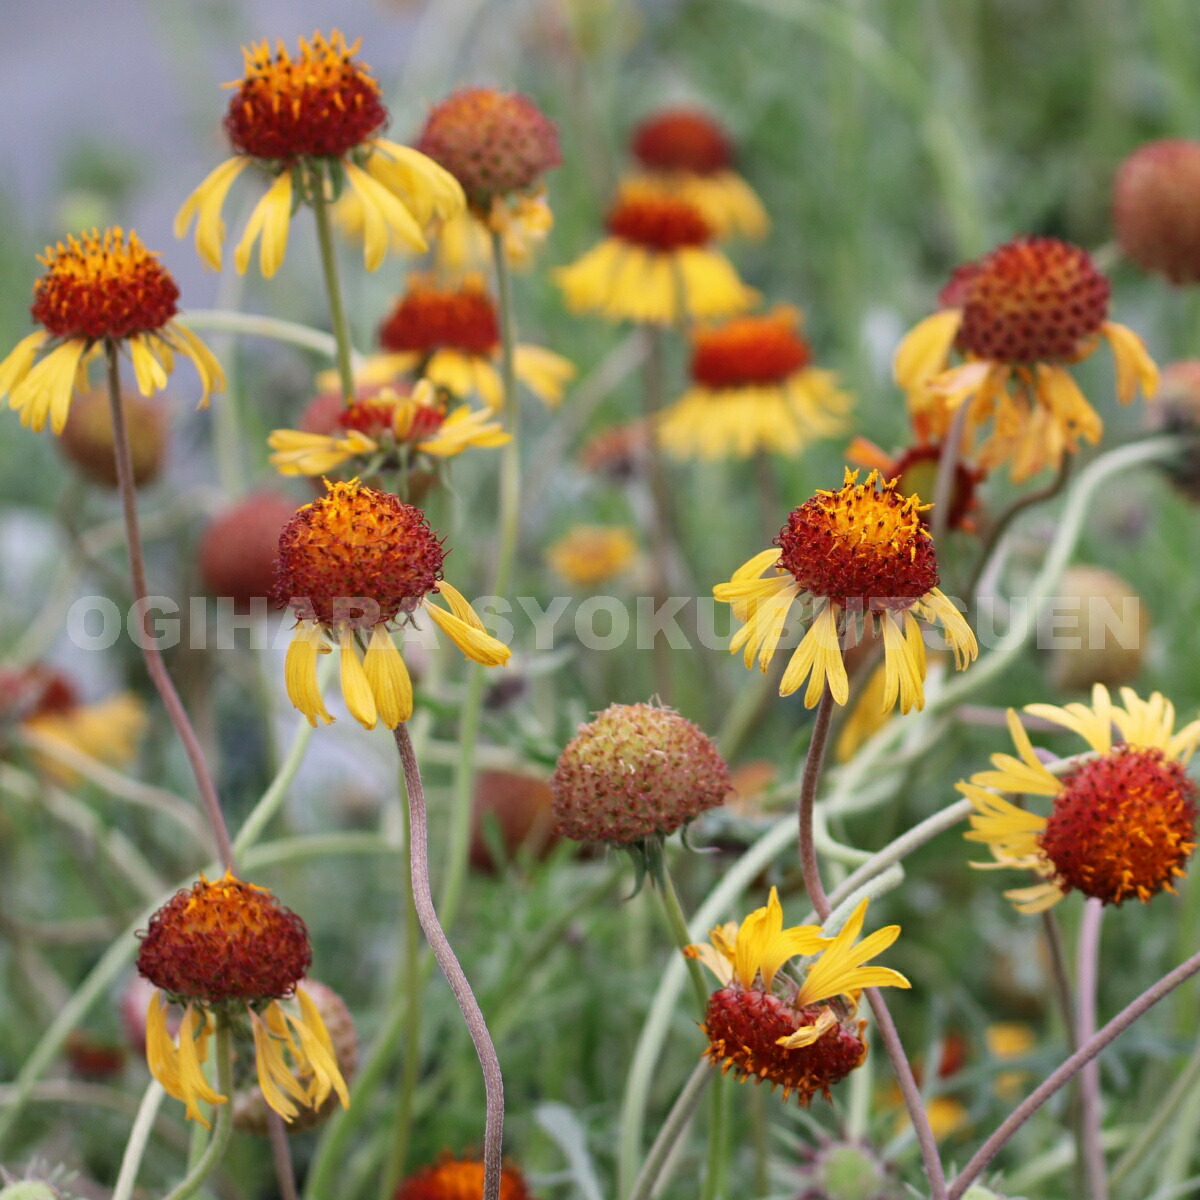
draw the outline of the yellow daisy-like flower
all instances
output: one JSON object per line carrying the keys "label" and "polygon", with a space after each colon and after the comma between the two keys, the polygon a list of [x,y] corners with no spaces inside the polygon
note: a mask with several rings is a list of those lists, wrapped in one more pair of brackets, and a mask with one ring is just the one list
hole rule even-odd
{"label": "yellow daisy-like flower", "polygon": [[684,198],[644,184],[625,184],[607,221],[610,236],[573,264],[554,272],[568,307],[577,312],[596,312],[612,320],[627,320],[646,324],[669,325],[685,320],[718,319],[743,313],[757,301],[759,293],[743,284],[729,260],[710,246],[714,231],[696,206]]}
{"label": "yellow daisy-like flower", "polygon": [[[907,394],[914,425],[920,438],[944,439],[959,406],[967,404],[966,427],[968,439],[994,418],[992,430],[980,448],[979,465],[989,470],[1008,462],[1014,482],[1022,482],[1046,467],[1058,467],[1065,453],[1075,453],[1080,441],[1097,444],[1104,425],[1066,368],[1091,356],[1102,338],[1112,347],[1116,363],[1118,400],[1130,404],[1138,390],[1151,397],[1157,388],[1158,371],[1140,339],[1131,330],[1107,319],[1110,285],[1084,250],[1053,238],[1017,238],[956,272],[940,297],[946,308],[918,324],[902,342],[895,359],[895,379]],[[949,366],[952,349],[965,360],[958,366]]]}
{"label": "yellow daisy-like flower", "polygon": [[[751,1078],[782,1086],[785,1100],[794,1090],[804,1106],[818,1093],[824,1094],[864,1061],[868,1047],[862,1035],[866,1022],[853,1020],[862,988],[884,986],[910,987],[907,978],[890,968],[864,965],[892,945],[901,931],[897,925],[882,929],[859,941],[869,901],[863,899],[837,936],[827,939],[816,925],[783,929],[782,909],[773,887],[767,905],[750,914],[740,925],[729,923],[711,931],[711,945],[690,945],[684,953],[709,967],[723,986],[710,997],[703,1029],[710,1043],[705,1055],[724,1072],[734,1069],[742,1081]],[[783,970],[786,963],[797,957],[812,958],[798,978]]]}
{"label": "yellow daisy-like flower", "polygon": [[[368,367],[362,378],[385,378],[410,371],[459,397],[477,394],[492,410],[502,408],[504,401],[503,383],[497,367],[502,350],[497,310],[479,275],[470,275],[454,286],[439,286],[430,276],[414,275],[378,332],[380,345],[387,353]],[[541,401],[551,407],[558,405],[576,369],[568,360],[541,347],[525,344],[514,347],[515,376]]]}
{"label": "yellow daisy-like flower", "polygon": [[[288,1122],[297,1116],[301,1107],[319,1109],[333,1092],[348,1108],[348,1091],[337,1064],[333,1043],[316,1006],[299,985],[312,960],[311,947],[304,922],[263,888],[241,881],[229,873],[213,884],[202,877],[191,889],[179,892],[152,916],[138,955],[138,971],[159,989],[152,996],[147,1014],[146,1047],[149,1070],[170,1095],[186,1104],[186,1117],[210,1126],[199,1104],[220,1105],[230,1100],[211,1088],[202,1072],[209,1038],[218,1023],[249,1029],[254,1041],[258,1081],[267,1103]],[[171,1036],[167,1025],[167,999],[186,1006],[177,1038]]]}
{"label": "yellow daisy-like flower", "polygon": [[[1009,709],[1008,726],[1018,755],[993,754],[993,770],[978,773],[956,786],[976,807],[966,839],[986,844],[995,861],[975,867],[1028,869],[1040,878],[1037,884],[1004,893],[1020,912],[1037,913],[1052,907],[1071,889],[1115,906],[1134,896],[1144,903],[1161,890],[1170,891],[1196,845],[1197,788],[1184,769],[1200,741],[1200,719],[1176,731],[1174,706],[1158,692],[1143,701],[1130,688],[1121,689],[1122,706],[1114,703],[1104,685],[1094,686],[1091,706],[1078,702],[1061,707],[1036,703],[1024,710],[1082,736],[1091,752],[1059,775],[1051,771],[1035,751],[1015,712]],[[1049,818],[1016,806],[1001,793],[1050,798]],[[1124,740],[1113,744],[1114,726]]]}
{"label": "yellow daisy-like flower", "polygon": [[631,149],[647,179],[657,187],[676,192],[697,207],[719,237],[740,234],[759,241],[769,232],[770,221],[760,199],[744,178],[733,169],[733,148],[726,134],[708,114],[692,108],[673,108],[660,111],[642,121],[633,133]]}
{"label": "yellow daisy-like flower", "polygon": [[[285,673],[288,697],[313,725],[333,723],[317,687],[316,656],[330,651],[330,641],[339,647],[342,692],[350,713],[368,730],[379,720],[390,730],[410,717],[414,708],[411,678],[388,629],[394,622],[411,620],[419,608],[472,660],[489,667],[503,665],[510,658],[510,650],[487,632],[466,599],[441,577],[444,553],[423,512],[392,495],[352,482],[327,484],[327,495],[300,509],[281,533],[275,592],[276,603],[293,606],[299,621],[286,656]],[[432,596],[439,593],[448,601],[450,612],[432,604]],[[359,641],[366,641],[361,659]]]}
{"label": "yellow daisy-like flower", "polygon": [[376,82],[364,65],[354,60],[359,44],[348,45],[336,29],[328,39],[316,32],[310,40],[301,39],[294,59],[280,40],[273,54],[267,42],[244,49],[245,77],[227,86],[236,89],[223,123],[236,154],[212,171],[181,207],[175,221],[175,235],[182,238],[195,219],[197,252],[207,267],[220,270],[225,232],[222,209],[232,184],[252,162],[270,174],[274,182],[253,210],[234,253],[237,270],[244,274],[256,242],[261,238],[260,265],[264,277],[271,277],[284,260],[292,212],[298,203],[335,200],[344,184],[358,200],[363,233],[366,269],[378,269],[393,238],[422,253],[428,246],[423,230],[436,217],[450,217],[466,206],[462,189],[452,176],[422,153],[379,136],[389,118]]}
{"label": "yellow daisy-like flower", "polygon": [[[437,460],[453,457],[472,447],[499,447],[511,439],[489,410],[474,410],[463,404],[449,412],[445,397],[427,381],[421,381],[409,395],[387,385],[377,389],[364,389],[352,405],[344,406],[339,395],[320,395],[306,414],[307,430],[278,429],[269,434],[270,460],[282,476],[321,476],[352,462],[355,475],[376,470],[410,470],[421,454]],[[327,427],[329,432],[321,432],[312,425]]]}
{"label": "yellow daisy-like flower", "polygon": [[49,419],[54,434],[62,434],[74,395],[88,389],[88,365],[105,347],[118,346],[129,352],[140,394],[146,397],[164,389],[178,354],[192,360],[202,383],[201,407],[207,405],[210,392],[224,389],[224,374],[214,355],[195,334],[175,320],[179,290],[169,273],[133,232],[112,228],[66,239],[38,258],[47,270],[35,285],[32,317],[44,328],[23,338],[0,364],[0,397],[9,396],[9,407],[19,412],[22,424],[40,433]]}
{"label": "yellow daisy-like flower", "polygon": [[858,472],[847,469],[842,489],[822,492],[792,511],[773,548],[756,555],[735,572],[731,581],[714,587],[716,600],[731,603],[738,618],[746,622],[731,640],[731,653],[742,649],[748,669],[756,656],[763,673],[778,646],[793,602],[802,597],[813,604],[814,618],[781,677],[780,696],[792,695],[807,679],[805,705],[816,706],[827,683],[836,702],[845,706],[850,693],[840,640],[850,622],[870,619],[883,639],[886,666],[881,708],[887,712],[899,701],[902,712],[923,708],[927,653],[918,619],[941,623],[960,670],[977,657],[977,640],[953,603],[937,588],[938,570],[932,539],[920,516],[924,508],[915,494],[904,499],[897,491],[897,479],[883,482],[874,470],[863,484],[857,484]]}
{"label": "yellow daisy-like flower", "polygon": [[633,531],[625,526],[611,527],[584,525],[578,525],[571,528],[565,536],[547,549],[546,560],[556,573],[570,584],[585,588],[593,587],[619,575],[629,567],[636,557],[638,546]]}
{"label": "yellow daisy-like flower", "polygon": [[811,367],[812,349],[799,332],[800,313],[783,306],[767,316],[742,317],[716,328],[697,331],[692,338],[691,374],[694,385],[660,415],[659,435],[663,445],[677,456],[705,458],[748,457],[762,450],[794,456],[812,439],[842,431],[851,398],[838,387],[834,373]]}

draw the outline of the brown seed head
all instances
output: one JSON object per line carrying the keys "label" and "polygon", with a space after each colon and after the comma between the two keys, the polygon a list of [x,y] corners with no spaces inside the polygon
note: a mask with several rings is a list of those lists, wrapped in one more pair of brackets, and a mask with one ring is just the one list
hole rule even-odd
{"label": "brown seed head", "polygon": [[1150,142],[1127,157],[1116,172],[1113,197],[1113,219],[1118,240],[1124,254],[1145,271],[1160,274],[1176,285],[1200,281],[1200,142],[1178,139]]}
{"label": "brown seed head", "polygon": [[[113,431],[109,398],[106,390],[93,389],[76,395],[73,399],[65,427],[57,443],[63,454],[92,482],[111,488],[117,487]],[[153,481],[162,469],[167,447],[166,406],[132,391],[122,391],[121,401],[131,452],[135,485],[140,487]]]}
{"label": "brown seed head", "polygon": [[206,590],[215,597],[232,598],[238,611],[248,611],[257,601],[263,606],[271,596],[276,573],[281,531],[296,514],[296,505],[291,499],[278,493],[263,492],[250,495],[216,516],[205,530],[198,547],[198,564],[201,579]]}

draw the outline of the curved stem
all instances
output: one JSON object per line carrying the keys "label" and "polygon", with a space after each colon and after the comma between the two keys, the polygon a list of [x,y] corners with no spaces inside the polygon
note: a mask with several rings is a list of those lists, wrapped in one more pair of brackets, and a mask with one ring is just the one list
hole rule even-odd
{"label": "curved stem", "polygon": [[[149,675],[182,742],[193,772],[220,859],[228,870],[235,870],[235,856],[213,779],[198,739],[165,666],[157,641],[150,633],[148,614],[143,613],[140,642]],[[132,459],[121,399],[119,363],[116,344],[107,339],[105,349],[110,407],[113,430],[115,463],[126,536],[134,606],[144,601],[148,594],[143,551],[140,533]]]}
{"label": "curved stem", "polygon": [[219,1022],[214,1039],[218,1081],[217,1090],[228,1099],[216,1109],[212,1134],[202,1155],[184,1180],[165,1196],[163,1200],[186,1200],[197,1193],[223,1159],[229,1144],[233,1127],[233,1088],[232,1039],[229,1027],[223,1022]]}
{"label": "curved stem", "polygon": [[828,684],[826,684],[816,711],[813,729],[807,752],[798,801],[799,853],[804,881],[811,905],[823,922],[829,916],[830,906],[821,881],[813,829],[813,813],[827,746],[830,726],[835,702]]}
{"label": "curved stem", "polygon": [[307,349],[335,360],[339,351],[336,338],[325,332],[299,323],[269,316],[217,309],[202,310],[190,310],[178,318],[179,323],[190,329],[206,329],[246,336],[262,337]]}
{"label": "curved stem", "polygon": [[130,1200],[151,1131],[166,1093],[157,1080],[152,1080],[143,1096],[127,1141],[111,1200]]}
{"label": "curved stem", "polygon": [[[662,887],[657,889],[660,894],[672,937],[679,951],[683,953],[690,942],[686,920],[669,872],[664,861],[662,869]],[[705,985],[704,977],[699,963],[696,960],[684,957],[689,969],[689,976],[701,1015],[706,1012],[711,991]]]}
{"label": "curved stem", "polygon": [[[1099,1065],[1094,1059],[1080,1070],[1080,1135],[1079,1148],[1084,1184],[1084,1195],[1090,1200],[1107,1200],[1108,1190],[1105,1159],[1101,1142],[1101,1107]],[[1076,1042],[1081,1045],[1094,1035],[1096,1027],[1097,966],[1103,909],[1100,900],[1089,898],[1085,906],[1078,944]]]}
{"label": "curved stem", "polygon": [[658,1179],[675,1146],[691,1121],[704,1091],[714,1079],[715,1073],[707,1061],[701,1061],[694,1069],[658,1133],[626,1200],[649,1200]]}
{"label": "curved stem", "polygon": [[498,1200],[501,1180],[504,1109],[503,1084],[499,1061],[482,1013],[459,962],[438,920],[429,885],[426,812],[422,781],[407,726],[402,721],[393,732],[403,767],[410,815],[411,837],[410,849],[412,894],[422,929],[460,1007],[483,1071],[487,1110],[484,1141],[485,1170],[483,1200]]}
{"label": "curved stem", "polygon": [[949,527],[949,519],[967,414],[970,406],[968,401],[962,401],[953,416],[941,448],[936,476],[931,519],[931,537],[935,550],[945,552],[944,540]]}
{"label": "curved stem", "polygon": [[325,194],[325,177],[323,171],[313,171],[309,181],[310,200],[316,221],[318,243],[336,347],[336,361],[343,401],[347,406],[352,405],[355,391],[352,364],[352,343],[338,275],[335,248],[329,202]]}
{"label": "curved stem", "polygon": [[1156,982],[1090,1038],[1023,1101],[984,1143],[950,1185],[946,1200],[959,1200],[996,1155],[1026,1121],[1085,1066],[1159,1001],[1200,971],[1200,953],[1197,953]]}

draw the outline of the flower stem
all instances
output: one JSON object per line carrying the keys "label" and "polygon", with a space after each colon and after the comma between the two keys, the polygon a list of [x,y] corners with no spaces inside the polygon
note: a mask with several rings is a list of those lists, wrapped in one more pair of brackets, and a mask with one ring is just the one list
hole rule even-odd
{"label": "flower stem", "polygon": [[[1089,1200],[1107,1200],[1108,1190],[1105,1159],[1101,1142],[1101,1123],[1099,1064],[1093,1060],[1080,1070],[1080,1115],[1078,1152],[1081,1161],[1084,1186],[1082,1194]],[[1097,970],[1101,924],[1103,913],[1101,901],[1090,897],[1085,905],[1078,946],[1076,1043],[1082,1044],[1095,1034],[1096,1027]]]}
{"label": "flower stem", "polygon": [[325,172],[317,170],[309,176],[309,195],[316,222],[319,251],[329,304],[333,332],[336,343],[336,361],[343,401],[348,406],[352,405],[355,391],[352,367],[352,343],[339,280],[329,203],[325,193]]}
{"label": "flower stem", "polygon": [[[801,866],[810,902],[820,921],[825,922],[832,910],[821,881],[813,833],[813,812],[827,744],[834,703],[830,687],[826,684],[817,710],[801,783],[799,802],[799,834]],[[885,1001],[877,988],[868,988],[866,993],[887,1052],[892,1064],[921,1152],[933,1200],[946,1200],[946,1183],[934,1136],[909,1062]]]}
{"label": "flower stem", "polygon": [[515,317],[510,269],[505,255],[502,233],[491,230],[491,243],[497,290],[497,305],[501,342],[501,375],[504,408],[510,440],[502,449],[499,497],[499,539],[491,592],[495,595],[505,595],[510,586],[519,537],[521,493],[520,432],[520,409],[515,376]]}
{"label": "flower stem", "polygon": [[[198,739],[166,668],[157,641],[150,633],[147,613],[143,612],[140,642],[149,675],[182,742],[194,775],[220,860],[231,871],[235,869],[235,855],[211,773]],[[115,342],[107,339],[105,346],[108,386],[114,441],[114,455],[125,528],[134,607],[143,603],[148,594],[131,453],[121,400],[119,361]]]}
{"label": "flower stem", "polygon": [[124,1151],[118,1177],[110,1200],[130,1200],[152,1128],[166,1093],[157,1080],[152,1080],[146,1091],[140,1104]]}
{"label": "flower stem", "polygon": [[675,1146],[692,1119],[704,1091],[717,1075],[707,1062],[702,1061],[695,1067],[662,1126],[628,1195],[627,1200],[649,1200],[655,1185]]}
{"label": "flower stem", "polygon": [[[664,344],[662,327],[648,324],[645,328],[647,348],[644,372],[643,411],[645,422],[646,468],[649,487],[652,549],[650,567],[654,608],[659,609],[668,601],[668,570],[672,555],[670,503],[658,426],[658,416],[663,405],[665,386]],[[652,646],[655,691],[663,703],[671,704],[671,648],[665,638],[655,631]]]}
{"label": "flower stem", "polygon": [[968,401],[962,401],[954,413],[940,453],[933,497],[934,506],[931,516],[931,536],[935,551],[945,551],[944,540],[949,527],[949,519],[962,443],[969,406]]}
{"label": "flower stem", "polygon": [[[659,891],[671,934],[679,951],[683,953],[690,942],[686,919],[670,874],[664,861],[662,869],[663,887],[654,890]],[[706,1012],[710,993],[706,986],[700,964],[694,959],[685,956],[689,976],[701,1015]]]}
{"label": "flower stem", "polygon": [[272,1110],[267,1113],[268,1131],[280,1200],[298,1200],[295,1172],[285,1123],[279,1114]]}
{"label": "flower stem", "polygon": [[1200,971],[1200,953],[1197,953],[1156,982],[1084,1043],[1021,1102],[984,1143],[950,1184],[946,1200],[959,1200],[997,1154],[1025,1122],[1084,1067],[1160,1000]]}
{"label": "flower stem", "polygon": [[498,1057],[482,1013],[459,962],[440,924],[434,907],[429,883],[426,810],[422,782],[411,739],[406,724],[402,721],[393,732],[403,767],[410,817],[410,851],[412,896],[422,929],[460,1007],[482,1068],[486,1095],[486,1119],[484,1139],[484,1158],[485,1170],[483,1200],[498,1200],[501,1180],[504,1109],[503,1082]]}
{"label": "flower stem", "polygon": [[202,1155],[184,1180],[165,1196],[163,1200],[186,1200],[198,1192],[206,1180],[222,1161],[229,1144],[233,1127],[233,1085],[232,1040],[230,1029],[223,1021],[219,1021],[215,1036],[215,1053],[218,1080],[217,1089],[228,1100],[216,1109],[212,1134]]}

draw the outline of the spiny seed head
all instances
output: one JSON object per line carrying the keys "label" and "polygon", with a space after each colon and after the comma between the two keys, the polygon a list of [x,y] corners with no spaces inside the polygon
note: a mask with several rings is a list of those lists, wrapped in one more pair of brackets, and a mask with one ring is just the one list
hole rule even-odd
{"label": "spiny seed head", "polygon": [[1039,843],[1055,868],[1064,891],[1071,888],[1115,906],[1134,896],[1144,903],[1161,890],[1173,891],[1173,880],[1184,875],[1184,865],[1195,847],[1197,787],[1180,763],[1157,748],[1123,745],[1085,763],[1063,779],[1063,790],[1057,798]]}
{"label": "spiny seed head", "polygon": [[272,597],[280,607],[295,601],[302,616],[309,616],[328,626],[343,625],[365,630],[414,611],[426,595],[437,591],[445,554],[424,513],[390,494],[352,482],[326,484],[327,494],[296,512],[280,534],[278,568]]}
{"label": "spiny seed head", "polygon": [[862,1036],[865,1021],[839,1022],[809,1046],[790,1050],[778,1044],[778,1040],[816,1023],[822,1012],[821,1005],[798,1009],[776,995],[756,989],[744,989],[734,983],[713,993],[709,1000],[703,1029],[710,1043],[705,1055],[725,1071],[733,1069],[741,1081],[753,1079],[782,1087],[785,1101],[794,1090],[801,1106],[807,1107],[816,1094],[830,1098],[830,1088],[864,1062],[868,1047]]}
{"label": "spiny seed head", "polygon": [[203,877],[189,890],[180,891],[152,916],[141,943],[137,964],[139,972],[156,986],[182,1002],[194,1000],[212,1006],[228,1001],[258,1002],[289,997],[311,963],[311,948],[304,921],[263,888],[242,881],[227,872],[224,878],[212,884]]}
{"label": "spiny seed head", "polygon": [[176,315],[179,290],[169,273],[161,265],[156,254],[149,252],[133,231],[127,237],[122,229],[113,226],[101,234],[98,229],[47,248],[39,259],[47,270],[35,285],[31,317],[56,338],[121,339],[162,328]]}
{"label": "spiny seed head", "polygon": [[690,368],[692,377],[698,384],[714,390],[743,387],[777,385],[809,365],[812,356],[809,344],[798,332],[798,314],[792,309],[782,309],[769,315],[737,318],[715,328],[698,330],[693,336],[693,348]]}
{"label": "spiny seed head", "polygon": [[454,349],[470,355],[491,356],[500,346],[499,322],[495,306],[481,279],[475,276],[468,277],[457,287],[441,287],[431,278],[412,276],[405,294],[399,300],[379,330],[379,342],[383,349],[396,353],[409,352],[428,354],[442,348]]}
{"label": "spiny seed head", "polygon": [[962,308],[962,320],[956,342],[960,351],[980,359],[1019,364],[1051,360],[1075,360],[1106,321],[1110,294],[1109,280],[1096,269],[1087,251],[1057,239],[1018,237],[975,262],[958,268],[940,297],[944,306]]}
{"label": "spiny seed head", "polygon": [[733,155],[730,141],[719,125],[702,110],[681,107],[662,110],[643,120],[635,129],[632,139],[632,152],[642,166],[652,171],[683,172],[700,175],[711,175],[726,170],[731,164]]}
{"label": "spiny seed head", "polygon": [[667,253],[687,248],[704,246],[712,240],[713,230],[698,208],[685,198],[647,187],[630,185],[624,188],[607,220],[607,229],[614,237],[652,252]]}
{"label": "spiny seed head", "polygon": [[472,86],[456,92],[431,110],[415,147],[449,171],[462,186],[470,206],[486,214],[494,199],[533,188],[544,173],[562,163],[557,128],[527,96]]}
{"label": "spiny seed head", "polygon": [[613,705],[580,729],[561,754],[551,782],[558,833],[579,841],[605,841],[620,844],[672,833],[704,811],[721,804],[730,788],[728,768],[708,736],[673,710],[648,704]]}
{"label": "spiny seed head", "polygon": [[1200,142],[1178,139],[1150,142],[1126,158],[1117,171],[1114,184],[1113,207],[1114,226],[1123,253],[1145,271],[1164,275],[1171,283],[1182,284],[1200,281]]}
{"label": "spiny seed head", "polygon": [[791,573],[802,588],[813,595],[871,611],[906,608],[938,584],[938,570],[932,539],[921,518],[923,507],[919,496],[899,494],[897,478],[882,483],[878,472],[873,470],[863,484],[856,484],[857,472],[847,472],[847,482],[839,491],[822,491],[792,512],[774,543],[781,548],[780,565]]}
{"label": "spiny seed head", "polygon": [[224,125],[235,151],[260,159],[289,162],[302,157],[340,158],[383,130],[389,116],[367,67],[354,61],[359,42],[348,47],[341,33],[335,29],[328,40],[318,31],[310,40],[300,39],[298,55],[291,57],[280,39],[273,54],[267,41],[243,50],[245,73],[231,99]]}
{"label": "spiny seed head", "polygon": [[[106,390],[91,389],[75,395],[62,434],[57,443],[60,450],[90,481],[111,488],[118,487],[114,453],[114,439],[110,401]],[[130,447],[135,485],[140,487],[156,479],[166,458],[167,440],[166,407],[133,391],[122,391],[121,402]]]}
{"label": "spiny seed head", "polygon": [[[477,1200],[483,1191],[484,1163],[477,1159],[457,1159],[445,1155],[441,1160],[411,1176],[400,1185],[394,1195],[394,1200]],[[502,1166],[499,1200],[533,1200],[523,1174],[510,1162]]]}

